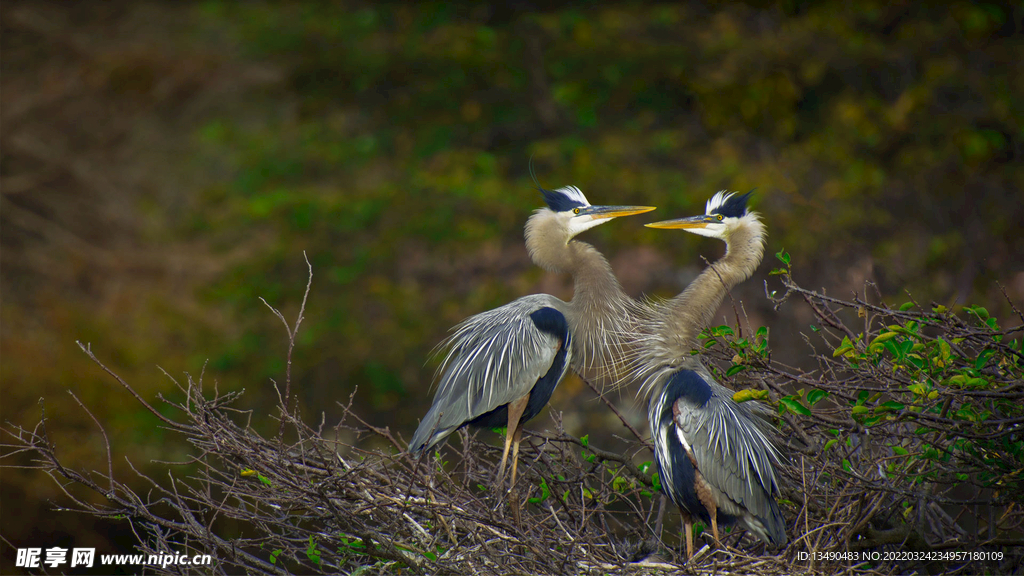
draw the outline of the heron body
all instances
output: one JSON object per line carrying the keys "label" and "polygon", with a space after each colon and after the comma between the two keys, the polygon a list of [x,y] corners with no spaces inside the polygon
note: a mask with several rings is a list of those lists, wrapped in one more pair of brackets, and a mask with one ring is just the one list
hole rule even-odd
{"label": "heron body", "polygon": [[762,419],[755,416],[734,401],[730,390],[714,382],[704,367],[697,365],[695,369],[681,368],[667,374],[667,380],[649,404],[649,414],[660,480],[669,497],[686,514],[713,526],[739,524],[773,546],[780,546],[786,543],[785,525],[774,496],[779,492],[771,452],[757,448],[770,445]]}
{"label": "heron body", "polygon": [[[547,403],[557,384],[569,369],[572,353],[571,338],[565,315],[566,303],[550,295],[538,294],[520,298],[507,305],[471,317],[456,327],[454,334],[449,339],[451,349],[442,367],[443,374],[432,404],[410,443],[410,451],[417,454],[434,446],[464,425],[487,428],[506,427],[512,432],[523,423],[537,415]],[[520,418],[513,423],[509,418],[510,404],[527,398]]]}
{"label": "heron body", "polygon": [[[536,384],[529,390],[528,399],[519,423],[524,423],[540,413],[549,400],[556,386],[568,371],[571,346],[571,338],[564,314],[553,307],[542,307],[529,314],[537,329],[547,336],[549,347],[553,354],[549,370],[536,380]],[[481,415],[468,423],[477,427],[491,428],[504,426],[508,420],[508,404]]]}
{"label": "heron body", "polygon": [[[593,246],[573,239],[579,233],[617,217],[642,213],[655,208],[626,206],[592,206],[579,189],[571,186],[552,191],[541,189],[548,207],[537,210],[527,221],[525,237],[531,259],[546,270],[570,273],[574,279],[574,297],[569,303],[547,294],[525,296],[499,308],[470,317],[455,328],[453,334],[441,344],[449,350],[439,370],[439,385],[431,406],[409,443],[409,452],[418,456],[441,442],[461,426],[508,427],[498,478],[502,478],[510,446],[512,450],[512,483],[515,479],[517,457],[523,424],[543,410],[556,386],[570,368],[602,370],[611,338],[620,338],[623,330],[615,329],[624,319],[611,317],[631,301],[624,293],[605,258]],[[594,333],[607,328],[617,336]]]}
{"label": "heron body", "polygon": [[639,321],[633,354],[634,374],[642,383],[642,390],[650,395],[648,416],[662,488],[682,512],[687,540],[687,559],[693,555],[692,524],[694,517],[711,525],[714,540],[719,541],[718,524],[739,524],[773,547],[786,544],[785,522],[775,499],[778,494],[778,478],[775,471],[780,459],[771,439],[772,429],[763,417],[771,412],[757,402],[735,403],[732,391],[716,382],[697,357],[690,355],[700,331],[708,325],[729,289],[749,277],[762,259],[765,231],[758,215],[746,209],[747,195],[718,193],[707,203],[705,215],[647,225],[658,228],[677,228],[726,241],[726,255],[706,268],[682,293],[665,303],[649,307]]}

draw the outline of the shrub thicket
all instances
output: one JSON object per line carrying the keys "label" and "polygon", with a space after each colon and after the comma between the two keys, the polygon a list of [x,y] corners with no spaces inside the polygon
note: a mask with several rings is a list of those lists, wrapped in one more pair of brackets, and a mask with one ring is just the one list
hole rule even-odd
{"label": "shrub thicket", "polygon": [[[482,574],[659,573],[681,570],[680,541],[667,529],[665,504],[641,434],[622,420],[635,437],[625,454],[604,450],[563,432],[527,435],[521,455],[521,481],[511,495],[491,488],[500,449],[462,431],[460,442],[417,463],[391,431],[366,424],[348,403],[341,423],[312,425],[291,405],[290,376],[279,389],[281,425],[277,436],[262,436],[250,426],[255,415],[233,407],[241,394],[213,391],[200,375],[178,384],[184,398],[157,409],[82,346],[83,350],[169,428],[183,436],[195,449],[177,474],[169,463],[168,480],[146,478],[152,489],[143,494],[114,477],[110,444],[106,472],[73,470],[60,463],[59,440],[48,435],[45,417],[34,429],[8,428],[17,445],[62,487],[75,509],[91,515],[122,520],[135,532],[142,553],[213,554],[217,573],[478,573]],[[738,307],[736,325],[715,327],[702,333],[702,353],[722,380],[739,387],[737,401],[764,400],[778,407],[778,424],[788,440],[781,499],[792,543],[774,555],[739,531],[726,533],[726,550],[701,549],[693,560],[699,571],[746,573],[796,573],[1009,572],[1020,565],[1024,548],[1024,500],[1021,475],[1024,464],[1024,325],[1003,329],[982,307],[970,306],[959,316],[943,306],[909,302],[895,308],[863,294],[846,301],[802,288],[792,280],[788,254],[779,253],[784,294],[768,293],[778,307],[798,299],[809,305],[816,319],[805,338],[819,367],[808,373],[772,360],[768,328],[744,329]],[[289,359],[302,316],[289,327]],[[169,565],[158,572],[189,573],[189,566]]]}

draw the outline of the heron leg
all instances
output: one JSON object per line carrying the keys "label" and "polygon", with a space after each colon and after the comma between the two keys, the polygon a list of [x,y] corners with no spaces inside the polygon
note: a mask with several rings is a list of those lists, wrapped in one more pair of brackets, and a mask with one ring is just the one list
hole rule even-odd
{"label": "heron leg", "polygon": [[720,546],[719,536],[717,522],[717,505],[710,489],[704,481],[702,476],[698,474],[695,487],[698,498],[708,511],[710,517],[711,523],[712,534],[715,546]]}
{"label": "heron leg", "polygon": [[512,435],[507,433],[506,435],[502,457],[499,467],[497,478],[497,483],[500,484],[503,479],[504,471],[508,455],[512,440]]}
{"label": "heron leg", "polygon": [[527,395],[519,399],[508,404],[507,408],[508,414],[508,424],[506,430],[506,434],[505,445],[501,462],[499,467],[498,482],[502,484],[504,476],[504,471],[510,446],[514,444],[513,459],[513,484],[515,477],[516,463],[519,445],[519,437],[522,431],[520,420],[528,402],[529,398],[529,393]]}
{"label": "heron leg", "polygon": [[693,524],[692,519],[686,511],[680,509],[683,522],[686,541],[686,558],[687,562],[693,557]]}
{"label": "heron leg", "polygon": [[523,428],[523,423],[519,422],[512,439],[512,467],[511,486],[515,485],[517,474],[517,470],[518,456]]}
{"label": "heron leg", "polygon": [[510,505],[516,525],[521,528],[522,524],[520,510],[521,506],[518,494],[515,488],[517,473],[518,454],[519,450],[522,431],[522,423],[520,422],[513,436],[512,443],[512,469],[510,487]]}

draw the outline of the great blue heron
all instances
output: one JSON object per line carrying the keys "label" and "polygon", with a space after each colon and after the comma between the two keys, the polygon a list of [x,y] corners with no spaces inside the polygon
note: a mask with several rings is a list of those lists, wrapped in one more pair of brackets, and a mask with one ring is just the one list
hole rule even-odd
{"label": "great blue heron", "polygon": [[408,451],[417,456],[433,447],[462,426],[507,427],[505,444],[497,478],[502,480],[510,445],[512,445],[512,482],[514,486],[522,424],[542,411],[556,386],[570,367],[580,372],[603,369],[609,352],[617,347],[610,339],[620,336],[632,301],[623,291],[605,258],[591,245],[573,239],[577,234],[617,217],[649,212],[653,207],[617,206],[592,206],[579,189],[571,186],[552,191],[540,189],[548,207],[537,210],[528,220],[525,230],[526,245],[533,262],[550,271],[569,272],[574,278],[574,297],[568,303],[548,294],[527,295],[504,306],[471,317],[459,324],[442,346],[450,349],[439,370],[441,375],[433,403],[414,434]]}
{"label": "great blue heron", "polygon": [[787,540],[784,521],[775,499],[778,493],[778,480],[775,470],[780,458],[771,440],[770,425],[760,417],[770,411],[756,402],[735,403],[732,391],[716,382],[692,351],[701,330],[708,326],[728,290],[750,276],[762,259],[766,232],[758,214],[747,210],[748,194],[722,193],[715,194],[707,203],[705,215],[647,224],[655,228],[678,229],[726,241],[726,255],[706,268],[681,294],[661,305],[650,306],[639,322],[634,349],[635,377],[641,381],[641,391],[651,395],[648,414],[660,480],[664,491],[679,508],[683,518],[688,560],[693,554],[692,525],[694,517],[710,525],[715,542],[719,542],[718,523],[739,524],[772,546],[783,546]]}

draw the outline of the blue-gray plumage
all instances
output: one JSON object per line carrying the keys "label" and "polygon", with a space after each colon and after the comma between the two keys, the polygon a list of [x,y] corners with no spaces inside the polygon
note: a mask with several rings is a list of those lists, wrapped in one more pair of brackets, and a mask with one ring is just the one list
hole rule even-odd
{"label": "blue-gray plumage", "polygon": [[[571,338],[564,314],[551,307],[542,307],[529,315],[538,330],[547,335],[556,339],[558,346],[550,367],[546,373],[540,377],[530,391],[526,406],[521,417],[522,422],[528,421],[538,414],[547,404],[556,386],[564,376],[569,366],[568,354],[571,349]],[[503,405],[498,408],[484,414],[470,421],[468,425],[486,428],[500,427],[506,425],[508,418],[508,405]]]}
{"label": "blue-gray plumage", "polygon": [[538,294],[523,297],[499,308],[470,317],[456,327],[453,335],[441,345],[450,346],[450,350],[441,368],[442,374],[432,405],[422,420],[410,443],[410,452],[416,454],[429,449],[462,426],[508,427],[508,404],[525,397],[529,399],[521,418],[523,422],[538,414],[548,400],[556,385],[568,370],[571,359],[571,339],[563,310],[567,304],[551,295]]}
{"label": "blue-gray plumage", "polygon": [[773,451],[762,447],[771,446],[766,422],[732,400],[732,391],[712,381],[706,370],[698,366],[699,371],[682,368],[668,374],[667,381],[649,405],[649,411],[660,479],[670,498],[690,515],[708,524],[712,523],[712,514],[698,492],[702,482],[714,500],[718,525],[738,523],[775,547],[786,543],[785,525],[774,497],[778,492]]}
{"label": "blue-gray plumage", "polygon": [[642,315],[632,346],[634,374],[650,397],[648,416],[662,488],[680,510],[685,524],[688,558],[693,555],[692,522],[694,517],[710,524],[715,542],[719,540],[718,523],[741,525],[772,546],[783,546],[787,540],[784,520],[777,504],[779,455],[773,444],[774,431],[765,419],[771,412],[758,402],[735,403],[732,391],[716,382],[697,356],[690,355],[701,329],[707,327],[728,290],[751,275],[763,256],[765,230],[756,213],[747,211],[748,194],[738,195],[720,192],[708,201],[704,215],[647,225],[658,228],[677,228],[726,241],[726,255],[706,268],[682,293],[666,303],[649,306]]}
{"label": "blue-gray plumage", "polygon": [[533,261],[547,270],[571,273],[575,282],[574,298],[568,303],[547,294],[525,296],[499,308],[470,317],[455,328],[454,332],[441,346],[449,350],[439,370],[439,385],[432,404],[409,443],[409,452],[417,456],[428,451],[462,426],[508,427],[498,477],[502,478],[509,450],[512,445],[512,483],[515,479],[517,455],[523,424],[543,410],[557,384],[571,367],[578,372],[592,370],[602,374],[611,349],[615,350],[632,301],[625,295],[606,260],[590,245],[573,239],[579,233],[617,217],[643,213],[654,208],[626,206],[592,206],[578,188],[571,186],[552,191],[540,189],[549,208],[538,209],[526,224],[526,245]]}

